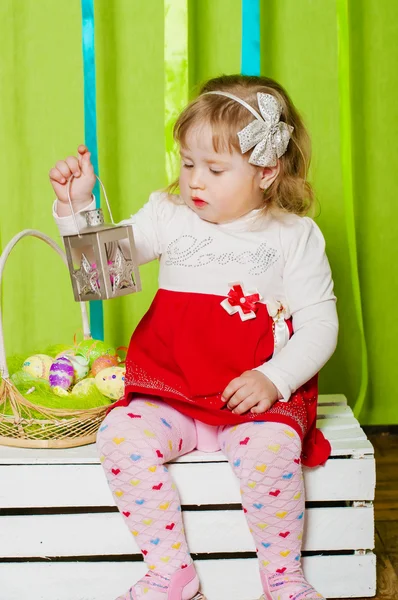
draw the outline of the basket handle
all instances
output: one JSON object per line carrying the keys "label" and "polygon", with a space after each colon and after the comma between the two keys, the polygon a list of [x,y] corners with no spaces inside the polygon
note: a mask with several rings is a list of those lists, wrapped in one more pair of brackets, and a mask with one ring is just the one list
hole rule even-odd
{"label": "basket handle", "polygon": [[[59,254],[66,266],[68,266],[66,255],[60,247],[48,236],[38,230],[30,229],[26,229],[14,236],[7,245],[0,257],[0,299],[1,297],[1,285],[4,268],[8,257],[14,247],[22,238],[30,236],[40,239],[46,243],[51,247]],[[9,377],[9,373],[6,360],[2,316],[0,303],[0,375],[5,379]],[[89,339],[91,335],[87,312],[86,305],[84,302],[80,302],[82,317],[84,339]]]}

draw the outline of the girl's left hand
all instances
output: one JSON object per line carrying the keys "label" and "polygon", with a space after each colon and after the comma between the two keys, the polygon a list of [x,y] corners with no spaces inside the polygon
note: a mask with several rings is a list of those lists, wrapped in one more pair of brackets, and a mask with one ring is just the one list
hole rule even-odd
{"label": "girl's left hand", "polygon": [[227,406],[234,414],[243,414],[249,410],[256,415],[267,411],[278,399],[282,397],[279,391],[269,378],[259,371],[251,370],[245,372],[239,377],[232,380],[225,389],[222,395],[222,399],[226,402],[228,402]]}

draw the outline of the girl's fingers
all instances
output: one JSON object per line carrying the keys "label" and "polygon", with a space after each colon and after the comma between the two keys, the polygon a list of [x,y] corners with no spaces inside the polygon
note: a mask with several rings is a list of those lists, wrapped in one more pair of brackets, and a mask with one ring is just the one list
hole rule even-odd
{"label": "girl's fingers", "polygon": [[86,159],[90,157],[90,153],[85,145],[81,144],[83,145],[79,145],[78,150],[78,154],[77,158],[80,169],[83,170],[83,166]]}
{"label": "girl's fingers", "polygon": [[74,175],[75,177],[79,177],[81,172],[77,158],[73,156],[69,156],[66,160],[66,162],[70,170]]}
{"label": "girl's fingers", "polygon": [[81,159],[81,169],[83,174],[86,175],[91,175],[94,171],[94,169],[90,159],[91,157],[91,152],[86,152]]}
{"label": "girl's fingers", "polygon": [[253,392],[251,387],[247,385],[244,385],[238,389],[232,396],[228,402],[227,407],[231,410],[235,409],[239,405],[245,401]]}
{"label": "girl's fingers", "polygon": [[252,407],[251,412],[254,414],[260,414],[265,412],[270,408],[271,404],[268,400],[261,400],[261,401],[256,404],[256,405]]}
{"label": "girl's fingers", "polygon": [[78,153],[79,155],[83,155],[87,152],[89,151],[87,147],[84,144],[80,144],[78,148]]}
{"label": "girl's fingers", "polygon": [[232,412],[235,414],[243,414],[247,412],[256,405],[258,401],[256,395],[253,393],[248,396],[244,400],[240,402]]}
{"label": "girl's fingers", "polygon": [[56,164],[56,168],[59,170],[66,179],[69,179],[72,173],[66,161],[58,161]]}
{"label": "girl's fingers", "polygon": [[241,378],[242,377],[237,377],[230,382],[225,389],[222,394],[222,398],[225,402],[229,400],[235,393],[244,383]]}
{"label": "girl's fingers", "polygon": [[62,173],[55,167],[50,170],[49,174],[50,180],[54,181],[58,183],[62,184],[66,183],[66,179]]}

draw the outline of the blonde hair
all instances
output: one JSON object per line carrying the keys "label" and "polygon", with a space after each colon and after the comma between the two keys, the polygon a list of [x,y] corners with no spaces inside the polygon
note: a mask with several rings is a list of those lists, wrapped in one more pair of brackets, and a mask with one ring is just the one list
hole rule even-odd
{"label": "blonde hair", "polygon": [[[184,146],[188,131],[198,123],[207,123],[211,126],[213,134],[213,145],[215,152],[235,150],[241,152],[237,133],[254,119],[249,110],[236,101],[223,96],[202,94],[211,91],[224,91],[238,96],[258,111],[257,93],[261,92],[273,95],[279,102],[282,108],[280,120],[294,127],[286,153],[279,159],[280,167],[279,174],[271,185],[264,192],[264,208],[278,208],[290,213],[305,215],[314,203],[314,192],[307,178],[311,155],[311,145],[309,136],[301,118],[284,88],[274,80],[266,77],[235,75],[224,75],[207,81],[201,88],[199,94],[180,114],[174,126],[173,132],[174,138],[180,146]],[[178,179],[166,188],[170,194],[178,189]],[[249,158],[252,150],[244,154]]]}

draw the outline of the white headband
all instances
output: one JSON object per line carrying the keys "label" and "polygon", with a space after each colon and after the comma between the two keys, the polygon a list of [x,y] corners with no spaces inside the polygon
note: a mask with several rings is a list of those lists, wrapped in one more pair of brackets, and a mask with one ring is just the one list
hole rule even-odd
{"label": "white headband", "polygon": [[242,105],[254,115],[257,120],[253,121],[237,134],[239,139],[240,146],[242,154],[255,147],[249,159],[249,163],[260,167],[275,166],[278,159],[285,153],[292,133],[294,128],[279,119],[282,111],[282,107],[275,97],[269,94],[258,92],[257,98],[261,116],[258,112],[242,99],[230,93],[221,91],[209,91],[202,95],[211,94],[224,96],[236,101]]}

